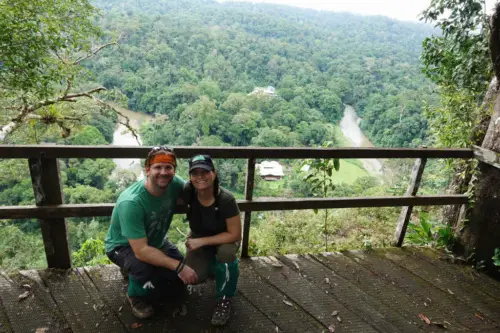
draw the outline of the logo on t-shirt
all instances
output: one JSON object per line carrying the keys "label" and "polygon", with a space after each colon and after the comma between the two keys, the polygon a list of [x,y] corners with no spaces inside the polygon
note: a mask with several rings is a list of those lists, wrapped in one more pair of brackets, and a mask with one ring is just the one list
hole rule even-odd
{"label": "logo on t-shirt", "polygon": [[149,219],[150,219],[150,223],[147,234],[149,238],[154,237],[158,237],[163,238],[167,231],[169,226],[169,223],[173,214],[173,211],[170,204],[166,203],[157,211],[151,212]]}

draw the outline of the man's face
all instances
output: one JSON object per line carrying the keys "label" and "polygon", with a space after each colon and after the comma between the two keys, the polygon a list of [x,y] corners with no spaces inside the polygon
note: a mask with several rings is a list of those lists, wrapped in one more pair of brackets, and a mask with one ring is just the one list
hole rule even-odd
{"label": "man's face", "polygon": [[168,163],[154,163],[148,168],[146,168],[146,172],[149,182],[153,185],[161,189],[165,189],[173,178],[175,174],[175,168],[172,164]]}

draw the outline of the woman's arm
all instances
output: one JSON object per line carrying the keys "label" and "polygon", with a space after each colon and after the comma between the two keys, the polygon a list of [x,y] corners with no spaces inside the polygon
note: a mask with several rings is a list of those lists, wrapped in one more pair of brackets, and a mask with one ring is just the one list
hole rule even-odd
{"label": "woman's arm", "polygon": [[240,215],[236,215],[236,216],[226,219],[226,223],[227,231],[220,233],[216,235],[212,236],[197,238],[189,238],[186,242],[186,247],[190,250],[195,250],[203,246],[216,245],[224,244],[229,243],[233,243],[241,240],[241,220]]}

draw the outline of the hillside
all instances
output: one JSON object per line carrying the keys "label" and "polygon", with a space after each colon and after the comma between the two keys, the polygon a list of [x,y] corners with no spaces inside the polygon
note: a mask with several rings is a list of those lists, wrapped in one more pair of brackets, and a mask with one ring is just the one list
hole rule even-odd
{"label": "hillside", "polygon": [[[119,47],[107,50],[96,60],[88,64],[95,76],[95,80],[109,88],[117,87],[127,95],[131,109],[141,112],[168,115],[170,122],[145,129],[145,142],[159,141],[163,143],[187,145],[198,143],[271,146],[316,145],[333,138],[331,127],[341,119],[343,109],[342,103],[353,104],[363,119],[362,126],[375,144],[385,146],[414,146],[426,140],[427,124],[421,113],[424,100],[431,101],[430,84],[419,71],[419,56],[422,40],[431,33],[431,28],[420,24],[401,22],[382,17],[365,17],[341,13],[320,12],[289,7],[258,4],[222,4],[211,1],[178,1],[94,1],[95,5],[102,9],[100,23],[108,34],[121,34]],[[262,101],[247,96],[254,88],[274,86],[280,98]]]}

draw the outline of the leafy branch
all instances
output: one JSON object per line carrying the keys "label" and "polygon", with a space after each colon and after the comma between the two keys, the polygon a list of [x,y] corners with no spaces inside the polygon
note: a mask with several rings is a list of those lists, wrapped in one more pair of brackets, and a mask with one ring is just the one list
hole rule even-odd
{"label": "leafy branch", "polygon": [[45,0],[4,0],[0,12],[0,45],[5,46],[0,48],[0,106],[2,110],[2,123],[0,127],[0,141],[25,123],[38,121],[44,124],[56,124],[63,129],[63,136],[69,135],[70,131],[67,121],[79,121],[78,117],[73,117],[61,114],[54,106],[59,104],[74,103],[81,99],[90,99],[100,106],[113,111],[120,116],[120,122],[138,138],[128,119],[112,105],[95,96],[107,90],[103,87],[97,87],[84,91],[74,91],[73,87],[78,85],[76,79],[85,69],[82,62],[95,56],[105,49],[118,43],[120,36],[100,45],[94,45],[94,41],[102,39],[102,30],[95,23],[95,18],[100,12],[87,0],[76,1],[68,0],[51,1]]}
{"label": "leafy branch", "polygon": [[[339,171],[340,165],[339,159],[326,159],[323,158],[319,159],[308,159],[302,165],[308,169],[308,174],[302,179],[311,185],[314,196],[319,196],[326,198],[329,192],[335,190],[333,171]],[[325,209],[324,223],[325,251],[328,251],[328,228],[327,224],[329,215],[328,209]],[[323,148],[329,148],[333,146],[333,142],[329,141],[322,145]],[[318,214],[318,209],[314,209],[315,214]]]}
{"label": "leafy branch", "polygon": [[500,248],[495,248],[494,255],[492,258],[493,262],[494,265],[498,267],[500,267]]}
{"label": "leafy branch", "polygon": [[98,53],[103,49],[107,47],[112,45],[116,45],[118,43],[118,39],[117,41],[110,42],[100,46],[96,48],[84,56],[83,56],[79,58],[72,63],[75,65],[80,64],[81,62],[94,56]]}
{"label": "leafy branch", "polygon": [[[120,116],[118,122],[126,127],[134,136],[139,143],[139,138],[134,128],[131,126],[129,118],[123,114],[115,107],[111,104],[104,101],[96,96],[96,94],[107,90],[105,87],[98,87],[82,92],[76,92],[70,93],[73,84],[74,74],[66,79],[66,87],[60,96],[53,98],[43,100],[30,104],[27,99],[23,98],[21,106],[10,106],[9,110],[18,112],[15,116],[11,118],[9,122],[0,129],[0,140],[4,140],[6,136],[13,132],[27,120],[34,119],[46,124],[56,124],[63,129],[63,133],[68,133],[64,136],[69,135],[70,129],[64,124],[68,121],[78,121],[79,118],[63,116],[51,112],[49,117],[35,114],[40,109],[60,103],[65,103],[70,102],[75,103],[80,98],[87,98],[92,100],[97,104],[103,107],[111,110]],[[66,65],[73,66],[79,66],[80,62],[95,55],[106,47],[117,44],[116,40],[96,48],[86,55],[77,59],[73,63],[69,64],[57,54],[57,58]]]}

